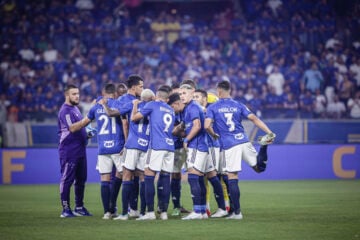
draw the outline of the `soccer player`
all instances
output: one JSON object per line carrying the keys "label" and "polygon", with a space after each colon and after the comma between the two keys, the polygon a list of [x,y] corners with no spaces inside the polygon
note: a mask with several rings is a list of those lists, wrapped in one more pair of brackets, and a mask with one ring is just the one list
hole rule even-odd
{"label": "soccer player", "polygon": [[[219,155],[220,151],[220,146],[218,140],[213,138],[207,133],[207,142],[209,149],[209,155],[206,170],[205,169],[206,175],[206,180],[207,186],[209,181],[213,187],[215,197],[218,207],[217,211],[210,217],[216,218],[223,217],[228,214],[226,210],[224,195],[223,189],[221,184],[220,179],[217,175],[221,172],[220,165],[221,167]],[[202,89],[196,89],[194,95],[194,100],[198,102],[203,109],[206,116],[206,107],[208,103],[207,98],[207,92]],[[210,215],[210,206],[207,202],[207,211],[209,211],[208,215]],[[207,187],[207,193],[209,192],[209,188]]]}
{"label": "soccer player", "polygon": [[[233,206],[233,213],[226,219],[237,219],[239,220],[243,218],[240,207],[240,190],[238,184],[238,174],[241,169],[241,164],[242,160],[246,161],[255,171],[260,172],[264,171],[266,167],[267,157],[267,145],[274,141],[275,135],[263,121],[262,121],[244,105],[234,100],[230,96],[231,89],[229,81],[222,81],[218,83],[217,88],[218,95],[220,99],[215,103],[211,105],[207,108],[207,117],[205,121],[205,127],[208,133],[214,138],[218,138],[220,142],[221,152],[221,157],[224,162],[224,168],[228,175],[228,189]],[[262,145],[258,155],[254,146],[250,143],[248,138],[241,123],[244,118],[250,120],[258,127],[264,131],[266,135],[262,137],[259,142]]]}
{"label": "soccer player", "polygon": [[152,220],[156,219],[154,208],[154,202],[155,190],[154,181],[156,172],[160,172],[159,181],[162,181],[162,193],[159,200],[161,203],[160,210],[161,208],[160,218],[163,220],[168,220],[167,211],[170,195],[170,174],[173,170],[174,158],[174,142],[172,133],[174,125],[175,117],[174,111],[167,103],[169,94],[166,90],[159,88],[156,93],[156,100],[148,103],[139,111],[138,106],[139,101],[135,100],[134,103],[131,119],[133,121],[138,121],[145,117],[149,116],[150,122],[150,139],[145,166],[145,197],[147,209],[147,213],[136,220]]}
{"label": "soccer player", "polygon": [[[118,98],[117,105],[114,109],[111,109],[106,106],[106,102],[104,105],[105,112],[110,116],[116,116],[120,115],[119,109],[123,107],[128,103],[130,103],[134,100],[138,98],[143,90],[143,79],[140,75],[131,74],[126,81],[127,85],[127,93]],[[133,179],[134,185],[133,183],[132,195],[130,198],[129,206],[130,204],[129,213],[129,217],[138,217],[140,214],[138,210],[138,206],[139,184],[139,177],[136,173]],[[127,140],[129,128],[129,124],[131,112],[132,109],[125,111],[124,115],[122,115],[122,119],[125,141]]]}
{"label": "soccer player", "polygon": [[[74,85],[69,85],[64,89],[65,95],[65,102],[61,107],[58,114],[58,134],[60,139],[58,148],[61,168],[60,193],[61,202],[63,210],[60,217],[67,218],[77,216],[92,216],[85,207],[83,201],[84,197],[85,183],[87,179],[87,159],[86,154],[87,134],[85,128],[81,128],[75,129],[73,126],[74,123],[81,121],[82,117],[81,113],[77,106],[79,103],[79,88]],[[70,204],[70,191],[72,184],[74,184],[75,192],[75,206],[74,213],[71,209]]]}
{"label": "soccer player", "polygon": [[114,84],[110,83],[104,86],[102,90],[102,98],[90,110],[86,117],[74,125],[75,127],[79,128],[87,125],[95,119],[97,124],[98,154],[97,168],[100,174],[101,184],[101,195],[104,211],[103,219],[111,219],[115,214],[115,209],[117,197],[119,190],[114,189],[115,183],[111,184],[111,174],[114,165],[116,168],[116,174],[114,182],[121,182],[121,175],[122,169],[120,156],[120,152],[122,152],[125,142],[122,124],[120,117],[109,117],[106,113],[103,106],[104,102],[107,102],[107,107],[113,107],[116,103],[115,99],[116,93],[116,88]]}
{"label": "soccer player", "polygon": [[188,174],[188,181],[190,185],[191,192],[193,203],[193,212],[182,218],[183,220],[202,219],[206,216],[206,188],[204,182],[204,172],[205,174],[208,155],[208,147],[206,143],[206,132],[204,128],[204,119],[205,121],[204,113],[200,105],[193,100],[193,94],[195,90],[191,85],[187,84],[180,85],[180,96],[181,100],[185,105],[182,115],[185,126],[185,136],[183,140],[183,146],[187,154],[187,161],[186,159]]}
{"label": "soccer player", "polygon": [[[143,174],[145,162],[146,155],[150,138],[149,135],[149,119],[145,117],[138,122],[130,121],[129,134],[128,138],[125,145],[123,169],[123,177],[122,200],[122,214],[113,220],[128,220],[128,208],[129,202],[132,192],[134,182],[133,181],[134,176],[136,172],[140,179],[140,188],[141,208],[140,215],[145,215],[145,189],[144,174]],[[139,112],[144,106],[148,102],[154,100],[155,94],[149,89],[144,89],[141,94],[141,101],[138,105]],[[127,114],[128,110],[132,111],[133,107],[133,103],[129,101],[125,106],[118,108],[121,115]]]}
{"label": "soccer player", "polygon": [[168,103],[174,110],[175,114],[174,133],[173,131],[174,137],[175,152],[174,155],[174,167],[173,172],[171,178],[171,194],[174,207],[172,214],[172,216],[178,216],[182,213],[190,213],[189,211],[182,207],[180,203],[181,193],[181,177],[182,179],[181,171],[184,164],[186,160],[186,154],[183,148],[183,144],[182,137],[180,134],[184,132],[184,125],[181,118],[181,113],[185,107],[185,104],[181,102],[180,94],[175,92],[170,95]]}
{"label": "soccer player", "polygon": [[118,98],[127,93],[127,86],[123,83],[119,83],[117,86],[117,87],[116,91],[117,95],[116,97]]}

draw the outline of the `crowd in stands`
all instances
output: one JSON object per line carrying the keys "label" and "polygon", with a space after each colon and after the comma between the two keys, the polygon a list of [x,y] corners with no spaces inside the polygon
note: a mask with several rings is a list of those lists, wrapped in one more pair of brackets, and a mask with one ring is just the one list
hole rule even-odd
{"label": "crowd in stands", "polygon": [[[128,75],[135,73],[145,78],[144,87],[155,90],[159,85],[179,83],[184,79],[192,79],[204,90],[213,91],[217,82],[224,79],[231,81],[233,98],[247,104],[252,111],[264,118],[329,118],[333,119],[350,118],[360,119],[360,5],[358,1],[349,1],[339,8],[340,1],[323,0],[319,1],[275,0],[265,0],[239,1],[237,6],[220,9],[210,16],[200,18],[195,12],[159,11],[152,9],[137,11],[142,5],[128,6],[129,1],[109,0],[68,0],[36,1],[8,0],[1,5],[0,68],[0,121],[39,121],[56,118],[59,107],[63,102],[63,87],[70,82],[81,87],[81,102],[85,105],[98,96],[102,85],[110,81],[117,83],[125,81]],[[345,13],[339,10],[345,8]]]}

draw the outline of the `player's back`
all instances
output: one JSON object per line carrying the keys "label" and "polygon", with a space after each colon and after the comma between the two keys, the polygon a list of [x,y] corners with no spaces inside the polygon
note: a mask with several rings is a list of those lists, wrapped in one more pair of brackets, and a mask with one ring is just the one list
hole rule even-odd
{"label": "player's back", "polygon": [[[136,99],[137,99],[136,96],[135,96],[131,94],[127,93],[119,97],[116,101],[116,105],[118,109],[119,109],[124,106],[130,102],[131,102]],[[131,108],[130,111],[126,111],[126,113],[120,112],[122,115],[126,115],[127,119],[130,120],[131,112]]]}
{"label": "player's back", "polygon": [[227,149],[235,145],[250,141],[244,131],[242,124],[242,120],[247,118],[247,117],[251,112],[246,106],[230,98],[220,99],[220,100],[208,107],[207,112],[207,117],[213,119],[213,125],[215,132],[219,134],[220,136],[219,140],[222,148]]}
{"label": "player's back", "polygon": [[[98,148],[98,154],[108,154],[119,153],[122,149],[124,145],[124,136],[120,117],[109,117],[106,113],[104,109],[100,104],[95,104],[90,110],[88,114],[88,118],[92,120],[96,119],[98,134],[97,132]],[[109,108],[113,108],[116,100],[112,99],[108,99],[108,104]]]}
{"label": "player's back", "polygon": [[150,143],[149,148],[156,150],[161,150],[174,151],[174,142],[172,133],[174,125],[175,120],[175,116],[174,111],[171,107],[164,102],[160,101],[152,101],[148,102],[140,112],[141,112],[143,116],[149,116],[150,122]]}
{"label": "player's back", "polygon": [[[150,137],[149,121],[148,117],[145,117],[138,122],[130,121],[129,128],[129,135],[126,143],[125,146],[127,149],[138,149],[143,151],[147,151]],[[138,105],[138,111],[140,111],[144,107],[147,102],[140,102]],[[129,101],[126,105],[130,105],[132,110],[133,103]],[[125,109],[129,107],[125,106]]]}

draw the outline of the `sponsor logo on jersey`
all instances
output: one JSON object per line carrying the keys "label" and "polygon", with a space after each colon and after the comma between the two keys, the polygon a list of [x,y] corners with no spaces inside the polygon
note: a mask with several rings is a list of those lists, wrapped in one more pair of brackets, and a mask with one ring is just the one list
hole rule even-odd
{"label": "sponsor logo on jersey", "polygon": [[148,146],[148,140],[141,138],[138,139],[138,144],[145,147]]}
{"label": "sponsor logo on jersey", "polygon": [[240,134],[236,134],[234,137],[235,139],[240,140],[244,138],[244,134],[242,133],[238,133]]}
{"label": "sponsor logo on jersey", "polygon": [[174,145],[174,143],[173,139],[166,138],[166,143],[169,145]]}
{"label": "sponsor logo on jersey", "polygon": [[114,147],[115,143],[115,141],[113,140],[109,141],[104,141],[104,147],[106,148],[110,148]]}

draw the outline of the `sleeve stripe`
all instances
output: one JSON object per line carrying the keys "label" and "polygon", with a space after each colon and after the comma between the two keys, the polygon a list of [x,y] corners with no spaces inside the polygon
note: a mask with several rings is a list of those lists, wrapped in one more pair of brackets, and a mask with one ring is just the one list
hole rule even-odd
{"label": "sleeve stripe", "polygon": [[70,114],[66,114],[65,117],[66,121],[68,125],[68,126],[72,125],[72,123],[71,119]]}

